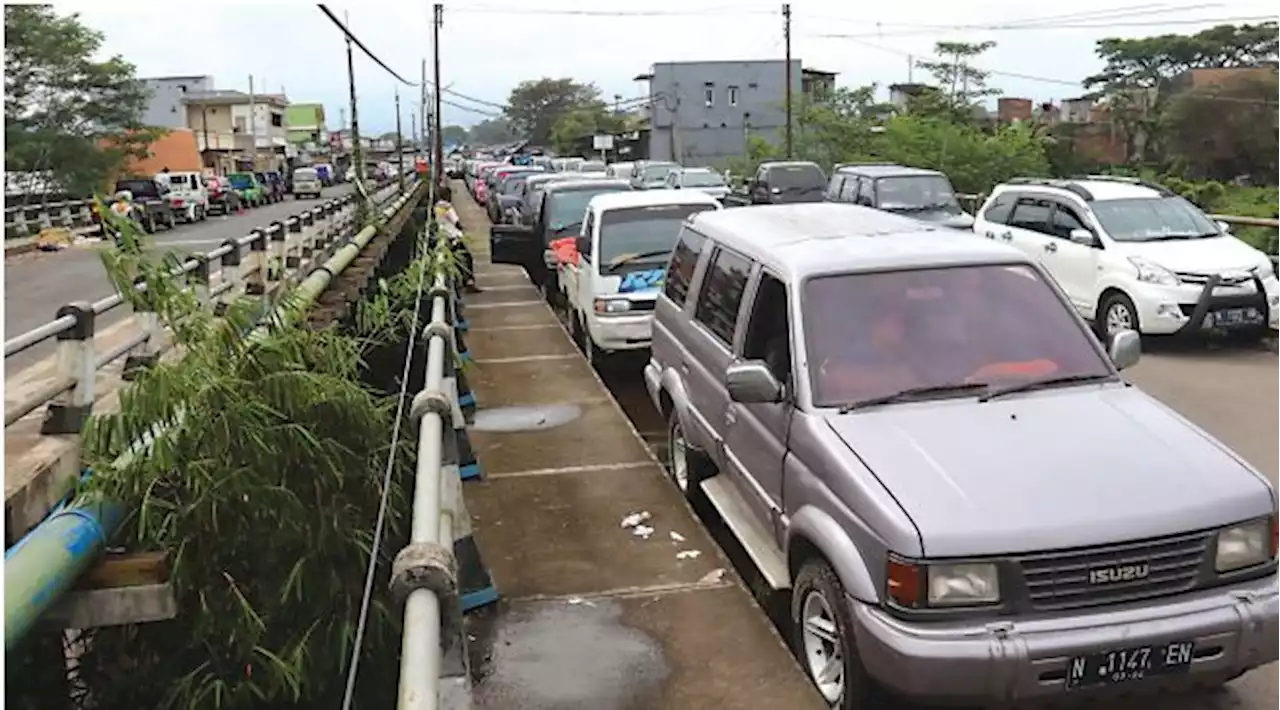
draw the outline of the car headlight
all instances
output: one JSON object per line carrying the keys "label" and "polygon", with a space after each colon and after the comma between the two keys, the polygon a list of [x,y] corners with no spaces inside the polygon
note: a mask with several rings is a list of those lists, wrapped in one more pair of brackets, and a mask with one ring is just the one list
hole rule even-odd
{"label": "car headlight", "polygon": [[595,299],[593,303],[593,308],[596,313],[604,315],[625,313],[631,311],[631,302],[627,299]]}
{"label": "car headlight", "polygon": [[1257,274],[1263,279],[1267,279],[1276,276],[1275,266],[1270,257],[1265,257],[1256,268]]}
{"label": "car headlight", "polygon": [[995,564],[985,563],[970,563],[968,564],[937,564],[928,566],[928,605],[933,606],[965,606],[997,603],[1000,599],[998,572]]}
{"label": "car headlight", "polygon": [[1138,269],[1137,279],[1143,282],[1160,285],[1178,285],[1181,281],[1173,272],[1157,264],[1138,257],[1129,257],[1130,262]]}
{"label": "car headlight", "polygon": [[1275,553],[1272,543],[1272,521],[1263,520],[1240,525],[1222,530],[1217,535],[1215,562],[1215,570],[1221,574],[1261,564],[1271,559]]}

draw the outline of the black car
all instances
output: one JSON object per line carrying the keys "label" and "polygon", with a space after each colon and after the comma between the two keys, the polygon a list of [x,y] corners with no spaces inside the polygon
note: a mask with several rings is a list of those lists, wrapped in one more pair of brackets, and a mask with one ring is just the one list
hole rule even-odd
{"label": "black car", "polygon": [[825,174],[817,164],[809,161],[767,161],[760,165],[754,178],[748,185],[748,194],[751,204],[815,203],[824,201],[824,194],[828,182]]}
{"label": "black car", "polygon": [[169,186],[148,177],[120,179],[115,185],[115,192],[118,197],[123,193],[129,193],[128,200],[116,200],[110,209],[117,211],[116,204],[122,204],[127,216],[139,224],[148,233],[154,233],[161,225],[171,230],[177,225],[177,217],[168,198]]}
{"label": "black car", "polygon": [[524,182],[530,177],[534,175],[542,174],[541,169],[530,168],[526,169],[518,169],[507,172],[494,183],[487,195],[486,208],[491,223],[502,223],[510,221],[505,218],[513,208],[518,209],[521,194]]}

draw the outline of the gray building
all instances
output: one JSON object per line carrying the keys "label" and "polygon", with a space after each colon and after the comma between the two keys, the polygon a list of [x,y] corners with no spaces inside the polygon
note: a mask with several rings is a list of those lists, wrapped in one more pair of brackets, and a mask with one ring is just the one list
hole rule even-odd
{"label": "gray building", "polygon": [[211,76],[170,76],[140,79],[151,96],[150,97],[142,119],[143,125],[168,128],[190,128],[187,123],[187,112],[182,100],[187,93],[212,91],[214,82]]}
{"label": "gray building", "polygon": [[[744,155],[749,137],[761,137],[776,144],[782,143],[786,121],[785,106],[786,60],[737,61],[674,62],[654,64],[650,73],[635,77],[637,81],[648,81],[651,100],[650,117],[649,158],[656,160],[674,160],[688,166],[701,165],[718,166],[727,159]],[[792,59],[792,99],[797,102],[805,95],[818,99],[834,90],[834,74],[802,69],[800,60]]]}

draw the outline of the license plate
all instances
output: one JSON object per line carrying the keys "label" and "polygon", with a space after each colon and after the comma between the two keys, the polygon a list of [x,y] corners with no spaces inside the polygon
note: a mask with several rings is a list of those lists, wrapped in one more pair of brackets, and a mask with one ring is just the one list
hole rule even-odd
{"label": "license plate", "polygon": [[1068,662],[1066,686],[1068,690],[1136,681],[1155,676],[1183,673],[1189,670],[1194,652],[1194,643],[1189,641],[1178,641],[1165,644],[1141,646],[1076,657]]}
{"label": "license plate", "polygon": [[1227,327],[1239,325],[1252,324],[1259,322],[1261,318],[1259,311],[1255,308],[1250,307],[1248,308],[1233,308],[1225,309],[1213,312],[1213,321],[1215,326],[1222,327]]}

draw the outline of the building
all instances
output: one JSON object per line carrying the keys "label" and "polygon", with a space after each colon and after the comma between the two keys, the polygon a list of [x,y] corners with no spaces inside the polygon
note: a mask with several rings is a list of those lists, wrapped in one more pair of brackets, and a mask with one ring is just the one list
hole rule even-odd
{"label": "building", "polygon": [[927,93],[939,91],[934,87],[926,84],[916,83],[903,83],[889,85],[889,101],[897,110],[904,111],[909,108],[910,101]]}
{"label": "building", "polygon": [[[673,160],[686,165],[720,165],[727,159],[745,155],[750,137],[762,137],[776,144],[782,143],[786,121],[785,102],[787,69],[786,60],[750,60],[746,61],[671,62],[654,64],[650,73],[634,78],[649,83],[650,111],[648,157],[657,160]],[[791,81],[795,99],[801,100],[807,88],[818,101],[834,89],[834,74],[803,69],[800,60],[792,59]]]}
{"label": "building", "polygon": [[320,146],[326,145],[328,133],[326,126],[324,105],[316,103],[289,104],[285,112],[285,122],[288,142],[308,151],[315,151]]}
{"label": "building", "polygon": [[1026,98],[1002,97],[997,100],[997,118],[1000,123],[1005,124],[1021,121],[1030,121],[1033,117],[1033,102]]}
{"label": "building", "polygon": [[288,145],[285,112],[289,105],[285,96],[276,94],[252,95],[231,89],[186,94],[185,100],[187,124],[194,133],[206,167],[222,173],[252,164],[258,169],[281,169],[296,152]]}
{"label": "building", "polygon": [[1169,80],[1168,88],[1171,93],[1192,89],[1200,89],[1210,87],[1228,87],[1242,82],[1269,80],[1277,74],[1276,68],[1270,66],[1254,67],[1242,66],[1236,67],[1194,68],[1185,71]]}
{"label": "building", "polygon": [[1090,114],[1096,101],[1090,97],[1077,97],[1079,98],[1066,99],[1062,100],[1060,108],[1060,114],[1062,122],[1071,123],[1088,123],[1090,120]]}
{"label": "building", "polygon": [[170,128],[187,128],[186,113],[183,107],[183,99],[189,93],[207,92],[213,90],[213,78],[209,76],[171,76],[139,79],[149,94],[149,98],[142,117],[142,123],[148,126]]}

